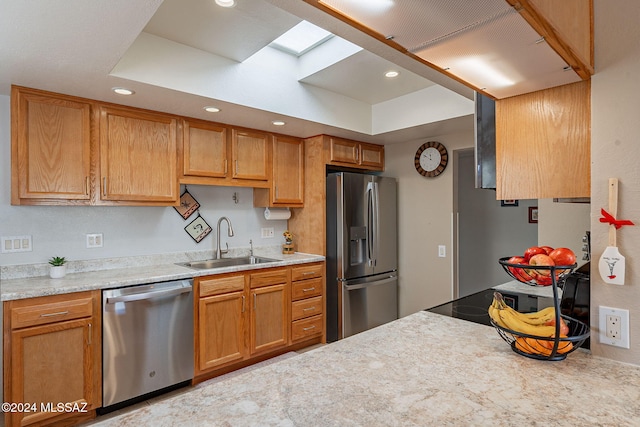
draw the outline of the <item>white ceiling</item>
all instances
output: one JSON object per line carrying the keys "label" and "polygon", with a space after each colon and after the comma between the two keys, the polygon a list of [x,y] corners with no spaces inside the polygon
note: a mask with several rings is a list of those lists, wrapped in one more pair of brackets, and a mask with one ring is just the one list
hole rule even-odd
{"label": "white ceiling", "polygon": [[[63,9],[58,2],[47,0],[3,0],[0,11],[0,93],[9,95],[10,85],[15,84],[79,96],[304,137],[324,133],[380,143],[390,143],[422,138],[473,127],[472,90],[398,52],[301,1],[283,0],[242,0],[232,9],[220,8],[211,0],[151,0],[132,2],[128,0],[66,0]],[[300,22],[303,18],[340,36],[298,59],[266,46],[282,33]],[[115,86],[129,87],[137,91],[133,97],[120,97],[110,91]],[[393,80],[385,79],[382,74],[392,68],[400,71],[400,76]],[[204,105],[217,105],[222,111],[214,115],[202,111]],[[276,118],[286,121],[287,127],[274,129],[269,123]]]}

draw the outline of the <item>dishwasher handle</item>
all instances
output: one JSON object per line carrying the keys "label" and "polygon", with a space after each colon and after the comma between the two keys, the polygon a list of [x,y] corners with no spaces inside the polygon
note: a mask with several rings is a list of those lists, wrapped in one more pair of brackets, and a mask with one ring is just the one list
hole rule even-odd
{"label": "dishwasher handle", "polygon": [[191,285],[187,286],[183,286],[172,288],[148,291],[134,294],[109,297],[106,298],[106,304],[112,304],[120,302],[130,302],[150,299],[169,296],[176,296],[185,293],[190,293],[192,290],[192,286]]}

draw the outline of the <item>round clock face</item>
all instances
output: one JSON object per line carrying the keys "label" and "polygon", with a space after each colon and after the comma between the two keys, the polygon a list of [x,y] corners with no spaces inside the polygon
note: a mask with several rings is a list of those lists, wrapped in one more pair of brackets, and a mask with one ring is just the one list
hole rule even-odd
{"label": "round clock face", "polygon": [[448,154],[446,148],[439,142],[430,141],[423,144],[417,150],[414,161],[417,172],[426,177],[433,177],[437,176],[443,172],[448,162]]}

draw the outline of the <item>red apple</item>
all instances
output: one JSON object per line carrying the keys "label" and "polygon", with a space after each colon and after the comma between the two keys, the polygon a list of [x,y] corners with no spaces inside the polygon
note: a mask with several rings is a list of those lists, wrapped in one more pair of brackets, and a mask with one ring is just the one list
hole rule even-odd
{"label": "red apple", "polygon": [[548,255],[555,249],[549,246],[540,246],[545,252]]}
{"label": "red apple", "polygon": [[524,257],[525,261],[529,261],[532,257],[538,254],[546,254],[545,250],[543,248],[536,246],[532,246],[527,249],[524,253],[523,257]]}
{"label": "red apple", "polygon": [[[555,264],[554,260],[548,255],[544,254],[537,254],[532,256],[528,263],[532,266],[554,266]],[[539,276],[551,276],[551,269],[534,269],[535,273]]]}
{"label": "red apple", "polygon": [[571,249],[567,248],[558,248],[554,250],[548,255],[554,260],[555,265],[562,266],[570,266],[576,263],[576,255]]}
{"label": "red apple", "polygon": [[[508,267],[508,269],[515,278],[520,281],[526,281],[524,282],[531,280],[526,275],[523,268],[512,267]],[[516,264],[525,265],[529,263],[522,257],[518,256],[512,256],[507,262],[510,264]]]}

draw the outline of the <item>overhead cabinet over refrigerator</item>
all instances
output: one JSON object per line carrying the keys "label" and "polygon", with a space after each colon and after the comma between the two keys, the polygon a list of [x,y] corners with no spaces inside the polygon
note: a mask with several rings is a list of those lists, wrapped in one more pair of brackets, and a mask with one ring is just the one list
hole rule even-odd
{"label": "overhead cabinet over refrigerator", "polygon": [[397,293],[397,210],[396,181],[392,178],[354,173],[341,172],[328,174],[327,180],[327,341],[334,341],[383,324],[398,318]]}

